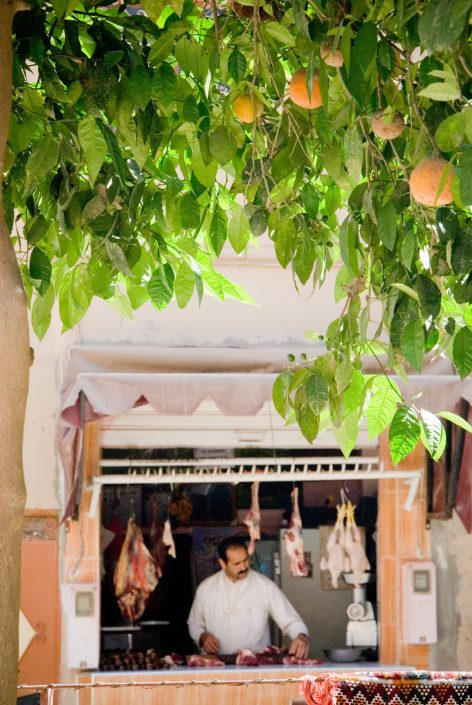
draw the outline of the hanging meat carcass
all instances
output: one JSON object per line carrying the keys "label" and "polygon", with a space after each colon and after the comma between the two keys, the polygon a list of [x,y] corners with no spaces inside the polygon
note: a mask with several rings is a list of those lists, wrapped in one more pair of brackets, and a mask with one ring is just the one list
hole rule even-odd
{"label": "hanging meat carcass", "polygon": [[252,482],[251,492],[252,500],[250,509],[243,523],[248,527],[250,539],[248,550],[249,555],[252,555],[255,551],[256,546],[255,544],[256,540],[260,540],[260,512],[258,495],[259,489],[259,482]]}
{"label": "hanging meat carcass", "polygon": [[154,561],[144,543],[141,530],[134,520],[129,518],[126,536],[114,576],[115,594],[118,599],[119,606],[124,617],[133,624],[143,613],[150,595],[157,585],[156,568]]}
{"label": "hanging meat carcass", "polygon": [[151,498],[151,523],[149,532],[151,547],[151,554],[155,564],[156,570],[156,578],[159,581],[163,574],[163,567],[167,554],[167,548],[163,540],[163,529],[158,522],[158,515],[159,503],[156,495],[154,493]]}
{"label": "hanging meat carcass", "polygon": [[162,538],[163,543],[166,547],[168,551],[168,554],[174,558],[176,558],[176,550],[171,528],[170,520],[166,520],[164,524],[164,528]]}
{"label": "hanging meat carcass", "polygon": [[320,566],[321,570],[327,570],[330,572],[331,582],[334,588],[338,588],[338,580],[341,573],[350,570],[350,561],[345,549],[346,531],[344,524],[346,513],[346,506],[344,502],[340,505],[337,505],[337,519],[335,525],[328,538],[326,545],[327,556],[321,558]]}
{"label": "hanging meat carcass", "polygon": [[284,534],[283,539],[286,551],[290,561],[290,571],[293,576],[304,577],[308,576],[308,568],[304,558],[304,550],[302,532],[302,523],[298,503],[298,488],[294,488],[291,494],[292,500],[292,513],[288,529]]}
{"label": "hanging meat carcass", "polygon": [[350,569],[353,575],[353,583],[355,588],[360,587],[362,578],[365,572],[370,570],[370,565],[365,552],[361,533],[355,521],[354,514],[355,506],[348,502],[346,513],[346,523],[344,547],[349,559]]}

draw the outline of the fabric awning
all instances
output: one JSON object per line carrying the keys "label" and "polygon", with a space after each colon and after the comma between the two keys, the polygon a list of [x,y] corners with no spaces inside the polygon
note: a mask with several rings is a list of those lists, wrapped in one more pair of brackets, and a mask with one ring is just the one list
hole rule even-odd
{"label": "fabric awning", "polygon": [[219,349],[159,348],[139,346],[80,346],[69,349],[64,368],[57,433],[57,443],[64,474],[65,519],[72,515],[78,501],[77,492],[79,485],[83,426],[87,421],[123,414],[135,407],[148,403],[159,415],[191,416],[205,399],[211,399],[225,416],[256,415],[272,396],[272,388],[276,373],[284,367],[288,351],[280,349]]}
{"label": "fabric awning", "polygon": [[[82,442],[82,427],[87,421],[122,414],[137,406],[148,403],[159,415],[191,416],[205,399],[212,399],[222,414],[231,416],[256,415],[272,396],[272,387],[276,374],[286,366],[288,353],[298,351],[281,347],[271,348],[160,348],[141,346],[75,346],[70,348],[63,366],[63,377],[57,433],[57,444],[64,472],[65,518],[72,516],[78,500],[77,493],[79,485]],[[472,403],[472,381],[461,381],[443,361],[433,369],[434,374],[416,375],[410,377],[407,384],[397,379],[405,398],[412,399],[422,391],[422,397],[416,404],[431,411],[454,410],[461,397]],[[307,352],[313,352],[307,344]]]}

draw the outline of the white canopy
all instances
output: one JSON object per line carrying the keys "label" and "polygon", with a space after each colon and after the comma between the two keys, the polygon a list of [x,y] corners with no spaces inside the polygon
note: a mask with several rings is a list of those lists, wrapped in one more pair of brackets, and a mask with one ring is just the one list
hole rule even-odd
{"label": "white canopy", "polygon": [[[122,414],[135,407],[147,403],[160,415],[192,415],[205,399],[213,400],[222,414],[232,416],[257,414],[272,395],[272,388],[276,373],[282,370],[287,363],[287,354],[300,352],[295,349],[275,348],[162,348],[139,346],[77,346],[69,348],[63,369],[63,384],[61,389],[57,441],[64,472],[64,484],[66,504],[65,518],[71,515],[77,502],[77,490],[79,485],[82,438],[82,427],[86,421]],[[472,381],[463,382],[451,372],[450,363],[440,361],[429,369],[428,374],[411,376],[407,385],[397,379],[407,400],[422,392],[422,398],[415,403],[431,411],[453,410],[461,396],[472,403]],[[320,351],[307,344],[306,351],[313,355]]]}

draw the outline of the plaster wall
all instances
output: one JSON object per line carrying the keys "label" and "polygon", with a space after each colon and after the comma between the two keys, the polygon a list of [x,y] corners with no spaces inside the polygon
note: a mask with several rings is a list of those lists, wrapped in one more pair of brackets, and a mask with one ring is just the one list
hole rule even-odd
{"label": "plaster wall", "polygon": [[31,331],[31,343],[35,358],[30,373],[30,385],[24,437],[24,463],[28,509],[58,509],[58,499],[54,437],[58,392],[61,379],[61,359],[65,350],[71,345],[84,344],[92,345],[117,344],[190,347],[210,346],[223,347],[279,347],[302,346],[307,352],[314,349],[314,343],[306,340],[305,331],[310,328],[322,333],[336,314],[337,307],[332,300],[332,291],[337,270],[332,271],[321,293],[309,285],[297,292],[290,272],[281,269],[274,256],[272,243],[266,238],[259,238],[258,249],[251,248],[249,255],[237,257],[226,251],[217,265],[222,274],[240,285],[254,298],[258,305],[249,305],[230,300],[222,301],[205,295],[200,308],[194,300],[187,309],[179,310],[175,302],[161,313],[148,304],[137,311],[132,321],[122,317],[109,303],[95,298],[90,309],[73,331],[62,334],[62,325],[56,310],[47,334],[41,343]]}
{"label": "plaster wall", "polygon": [[472,594],[471,590],[472,574],[472,534],[468,534],[458,516],[454,512],[451,520],[431,520],[431,535],[432,557],[437,569],[438,627],[438,641],[431,651],[432,669],[446,670],[472,671]]}

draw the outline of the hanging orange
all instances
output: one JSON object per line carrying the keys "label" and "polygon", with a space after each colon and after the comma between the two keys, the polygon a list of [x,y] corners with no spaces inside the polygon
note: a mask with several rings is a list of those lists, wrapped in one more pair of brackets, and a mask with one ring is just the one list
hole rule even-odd
{"label": "hanging orange", "polygon": [[306,69],[302,69],[292,77],[289,86],[289,95],[292,101],[298,106],[309,109],[314,109],[322,106],[322,102],[319,78],[316,74],[313,77],[313,82],[311,94],[309,97],[306,82]]}
{"label": "hanging orange", "polygon": [[429,157],[424,159],[415,167],[410,176],[410,192],[413,198],[419,203],[428,206],[439,206],[448,204],[453,201],[451,186],[453,174],[453,169],[451,164],[444,159],[435,157]]}
{"label": "hanging orange", "polygon": [[236,116],[242,123],[252,123],[256,117],[260,117],[263,113],[263,104],[258,98],[248,95],[239,95],[234,102],[233,107]]}

